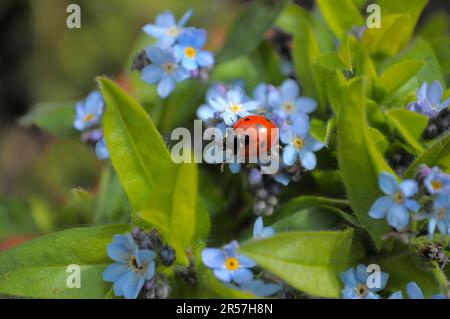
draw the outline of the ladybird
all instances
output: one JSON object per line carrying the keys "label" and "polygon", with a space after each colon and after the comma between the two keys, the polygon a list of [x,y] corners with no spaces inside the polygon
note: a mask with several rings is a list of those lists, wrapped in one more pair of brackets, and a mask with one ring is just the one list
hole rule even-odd
{"label": "ladybird", "polygon": [[[262,116],[255,115],[251,115],[240,118],[234,125],[233,128],[239,141],[238,152],[241,156],[258,155],[265,151],[267,155],[267,151],[271,149],[273,143],[277,137],[277,131],[271,129],[277,129],[276,125],[268,119]],[[250,147],[251,143],[256,143],[255,147]],[[257,154],[253,154],[256,149]],[[243,136],[243,142],[240,137]],[[252,135],[256,134],[256,136]]]}

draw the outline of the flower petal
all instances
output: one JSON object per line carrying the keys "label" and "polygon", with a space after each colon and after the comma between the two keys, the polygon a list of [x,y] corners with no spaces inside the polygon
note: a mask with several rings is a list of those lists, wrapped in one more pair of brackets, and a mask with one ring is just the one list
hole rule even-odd
{"label": "flower petal", "polygon": [[159,83],[157,87],[157,91],[158,95],[162,98],[165,98],[174,90],[176,83],[175,79],[171,76],[164,76]]}
{"label": "flower petal", "polygon": [[356,277],[358,281],[358,282],[366,284],[369,273],[367,271],[367,266],[363,264],[359,264],[356,268]]}
{"label": "flower petal", "polygon": [[121,244],[108,244],[107,247],[107,255],[113,260],[120,263],[127,263],[130,259],[130,253],[128,249],[128,248]]}
{"label": "flower petal", "polygon": [[214,269],[213,272],[214,276],[219,280],[226,283],[230,282],[232,278],[230,271],[226,269]]}
{"label": "flower petal", "polygon": [[406,227],[408,225],[409,221],[409,214],[408,210],[402,205],[396,204],[388,210],[387,217],[388,224],[397,229],[402,229]]}
{"label": "flower petal", "polygon": [[436,80],[429,86],[427,92],[427,96],[430,102],[435,106],[439,105],[440,100],[441,101],[443,93],[443,89],[442,86],[439,81]]}
{"label": "flower petal", "polygon": [[154,84],[160,80],[163,74],[163,70],[159,65],[151,64],[144,67],[141,72],[141,79],[146,82],[150,84]]}
{"label": "flower petal", "polygon": [[253,279],[253,272],[248,269],[244,268],[240,268],[231,272],[231,274],[233,281],[240,285],[248,283]]}
{"label": "flower petal", "polygon": [[395,193],[397,189],[397,185],[398,185],[397,181],[393,175],[385,172],[382,172],[378,177],[378,182],[379,186],[383,193],[387,195],[391,195]]}
{"label": "flower petal", "polygon": [[175,18],[171,11],[164,11],[156,17],[156,24],[161,27],[167,27],[165,28],[171,27],[175,25]]}
{"label": "flower petal", "polygon": [[288,166],[291,166],[295,164],[298,154],[297,150],[291,145],[287,145],[283,150],[283,159],[284,163]]}
{"label": "flower petal", "polygon": [[145,274],[145,279],[148,280],[152,279],[155,273],[155,263],[156,262],[152,261],[148,264],[147,269],[147,270]]}
{"label": "flower petal", "polygon": [[369,216],[375,219],[380,219],[385,218],[386,214],[389,209],[394,203],[394,202],[390,196],[384,196],[377,199],[369,211]]}
{"label": "flower petal", "polygon": [[307,170],[312,170],[316,167],[317,163],[317,159],[315,154],[312,152],[308,150],[300,149],[299,154],[301,165]]}
{"label": "flower petal", "polygon": [[212,53],[207,51],[202,51],[198,53],[196,59],[198,64],[202,67],[208,67],[213,65],[214,63],[214,57]]}
{"label": "flower petal", "polygon": [[153,37],[158,38],[162,37],[165,33],[166,32],[166,28],[162,27],[152,24],[146,24],[142,29],[145,33]]}
{"label": "flower petal", "polygon": [[401,291],[396,291],[398,292],[395,292],[388,297],[388,299],[403,299],[403,296]]}
{"label": "flower petal", "polygon": [[280,88],[280,91],[284,100],[293,101],[299,96],[299,87],[297,83],[297,82],[291,79],[286,79],[282,84]]}
{"label": "flower petal", "polygon": [[202,251],[201,256],[202,261],[207,267],[212,268],[220,268],[224,266],[226,257],[223,251],[219,249],[215,248],[206,248]]}
{"label": "flower petal", "polygon": [[340,272],[340,277],[341,281],[345,284],[343,285],[353,288],[357,287],[358,283],[358,281],[356,277],[356,270],[353,268],[351,268],[346,271],[341,273]]}
{"label": "flower petal", "polygon": [[263,222],[263,221],[262,217],[258,217],[255,222],[254,224],[253,231],[253,237],[257,236],[256,235],[261,233],[264,227]]}
{"label": "flower petal", "polygon": [[405,206],[410,210],[416,213],[418,212],[421,206],[420,205],[417,201],[410,199],[406,199],[405,202]]}
{"label": "flower petal", "polygon": [[179,28],[180,27],[183,27],[185,25],[192,15],[192,9],[188,9],[186,12],[181,18],[178,23]]}
{"label": "flower petal", "polygon": [[239,263],[239,267],[242,268],[251,268],[256,266],[256,263],[251,259],[243,255],[239,255],[238,257],[237,255],[237,259]]}
{"label": "flower petal", "polygon": [[409,282],[411,283],[408,283],[406,288],[409,299],[424,299],[423,293],[422,292],[418,285],[414,282]]}
{"label": "flower petal", "polygon": [[117,281],[130,270],[127,264],[118,263],[114,263],[114,264],[108,266],[103,273],[103,280],[109,282],[113,282]]}
{"label": "flower petal", "polygon": [[301,97],[297,98],[295,103],[296,107],[297,110],[304,113],[310,113],[316,110],[317,106],[317,102],[312,98],[308,97]]}
{"label": "flower petal", "polygon": [[418,188],[417,182],[411,179],[407,179],[400,183],[398,187],[402,192],[405,197],[409,197],[413,195],[417,192]]}
{"label": "flower petal", "polygon": [[140,276],[133,272],[130,272],[122,278],[126,278],[123,283],[122,290],[123,294],[126,299],[136,299],[138,296],[145,282],[145,278],[142,276]]}

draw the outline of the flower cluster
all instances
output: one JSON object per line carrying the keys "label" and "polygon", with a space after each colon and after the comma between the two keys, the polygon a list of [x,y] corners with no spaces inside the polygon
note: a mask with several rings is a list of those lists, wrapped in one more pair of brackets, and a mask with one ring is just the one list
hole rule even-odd
{"label": "flower cluster", "polygon": [[416,220],[428,219],[428,234],[431,240],[437,227],[442,235],[449,235],[450,221],[450,175],[444,173],[437,167],[430,168],[423,164],[419,170],[416,180],[408,179],[398,183],[395,177],[388,173],[380,173],[378,180],[380,189],[386,195],[377,199],[369,211],[369,214],[372,218],[379,219],[387,217],[388,224],[398,230],[402,230],[408,226],[410,219],[410,212],[414,213],[413,217]]}
{"label": "flower cluster", "polygon": [[[277,182],[286,185],[292,180],[298,180],[301,169],[308,171],[312,170],[317,166],[316,152],[325,146],[313,138],[309,133],[310,125],[309,116],[317,107],[316,101],[308,97],[300,96],[300,89],[296,81],[287,78],[279,87],[262,83],[256,86],[251,97],[247,95],[242,84],[238,83],[230,85],[215,83],[209,88],[206,94],[206,103],[200,106],[197,112],[198,118],[221,129],[231,127],[239,118],[251,115],[261,115],[273,122],[280,129],[281,151],[281,170],[273,176]],[[256,171],[264,168],[255,169],[249,177],[252,184],[257,184],[261,182],[261,175]],[[230,170],[234,173],[240,172],[242,166],[238,163],[231,163]]]}
{"label": "flower cluster", "polygon": [[95,151],[98,158],[102,160],[109,158],[109,153],[107,149],[100,125],[101,123],[101,118],[103,114],[105,104],[102,96],[99,91],[93,91],[88,96],[85,101],[79,101],[76,103],[76,107],[74,123],[73,122],[74,128],[83,133],[81,137],[83,141],[90,143],[95,143]]}
{"label": "flower cluster", "polygon": [[[378,293],[384,289],[385,289],[390,275],[382,271],[377,274],[369,272],[369,268],[363,264],[359,264],[357,267],[348,269],[348,270],[340,274],[341,281],[343,282],[344,286],[341,292],[343,299],[381,299],[381,297]],[[409,282],[406,287],[406,291],[409,299],[424,299],[423,293],[418,285],[414,282]],[[403,299],[403,295],[401,291],[396,291],[389,296],[388,299]],[[431,299],[447,299],[447,297],[443,295],[434,295]],[[380,278],[378,284],[375,279],[372,281],[369,277],[370,273]]]}
{"label": "flower cluster", "polygon": [[[234,240],[221,249],[215,248],[206,248],[202,251],[201,256],[203,264],[212,270],[215,277],[232,288],[249,292],[261,297],[267,297],[272,295],[281,290],[282,286],[278,284],[265,283],[263,280],[253,278],[253,273],[250,269],[254,268],[256,264],[254,261],[238,252],[239,246],[238,242]],[[274,229],[271,227],[265,227],[260,216],[254,224],[253,233],[253,239],[258,240],[270,237],[274,235]]]}
{"label": "flower cluster", "polygon": [[214,63],[213,53],[203,50],[206,40],[206,30],[192,27],[184,27],[192,14],[191,10],[185,13],[181,19],[177,23],[173,14],[168,11],[164,12],[157,16],[154,24],[148,24],[143,27],[143,31],[147,34],[157,39],[156,43],[146,49],[144,55],[140,54],[137,56],[139,63],[135,61],[134,65],[140,65],[137,67],[141,72],[141,79],[150,84],[157,84],[157,93],[162,98],[166,98],[174,89],[177,83],[182,81],[188,78],[198,76],[202,70],[210,69]]}
{"label": "flower cluster", "polygon": [[163,299],[169,296],[170,288],[163,273],[156,273],[156,262],[166,267],[170,267],[175,262],[175,251],[168,245],[163,243],[158,233],[154,230],[147,233],[136,227],[133,232],[125,235],[115,235],[112,243],[107,245],[107,254],[115,263],[107,267],[103,274],[103,279],[108,282],[113,282],[113,291],[115,296],[122,296],[128,299],[135,299],[140,295],[144,288],[144,297],[148,299]]}

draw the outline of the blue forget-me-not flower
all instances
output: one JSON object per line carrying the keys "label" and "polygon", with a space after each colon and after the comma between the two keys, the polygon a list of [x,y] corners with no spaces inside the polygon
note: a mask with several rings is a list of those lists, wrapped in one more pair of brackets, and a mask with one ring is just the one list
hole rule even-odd
{"label": "blue forget-me-not flower", "polygon": [[248,292],[256,296],[261,297],[269,297],[279,292],[283,287],[283,286],[279,284],[267,283],[259,279],[257,279],[250,281],[251,282],[239,286],[234,284],[229,284],[229,287],[240,290]]}
{"label": "blue forget-me-not flower", "polygon": [[107,245],[107,254],[115,263],[107,267],[103,274],[103,280],[114,283],[113,288],[115,296],[123,296],[127,299],[136,299],[138,296],[145,282],[152,279],[155,273],[155,264],[154,259],[156,255],[152,250],[147,250],[139,249],[132,237],[130,233],[126,235],[115,235],[112,243]]}
{"label": "blue forget-me-not flower", "polygon": [[305,116],[315,110],[317,106],[316,100],[308,97],[299,96],[300,90],[297,82],[291,79],[286,79],[281,85],[279,89],[276,93],[269,96],[269,101],[273,106],[274,112],[284,117],[293,120],[301,116]]}
{"label": "blue forget-me-not flower", "polygon": [[441,111],[446,108],[450,105],[450,97],[443,101],[441,101],[443,96],[443,88],[439,81],[435,81],[429,85],[425,81],[417,91],[417,101],[407,104],[407,109],[427,116],[431,118],[436,117],[439,113]]}
{"label": "blue forget-me-not flower", "polygon": [[355,268],[351,268],[344,272],[340,274],[341,281],[344,283],[344,287],[342,290],[342,299],[379,299],[380,297],[377,293],[385,288],[389,275],[386,273],[382,272],[379,274],[380,278],[380,282],[378,287],[369,287],[368,282],[368,278],[370,273],[367,272],[367,265],[360,264]]}
{"label": "blue forget-me-not flower", "polygon": [[141,79],[150,84],[158,83],[157,90],[158,95],[162,98],[166,97],[174,90],[176,83],[184,80],[190,77],[190,73],[179,64],[180,61],[175,56],[171,49],[162,49],[156,46],[151,46],[146,51],[148,56],[152,63],[144,67],[141,72]]}
{"label": "blue forget-me-not flower", "polygon": [[105,139],[103,138],[96,143],[95,148],[95,152],[98,159],[103,160],[108,159],[109,157],[109,152],[106,146]]}
{"label": "blue forget-me-not flower", "polygon": [[188,10],[177,23],[174,16],[171,11],[166,11],[158,15],[156,18],[155,24],[148,24],[143,27],[143,31],[149,35],[158,39],[157,44],[163,47],[167,47],[173,45],[176,41],[184,29],[184,26],[192,15],[192,10]]}
{"label": "blue forget-me-not flower", "polygon": [[99,124],[104,108],[104,101],[99,91],[94,91],[89,94],[85,101],[81,101],[77,102],[76,107],[76,111],[74,123],[74,127],[79,131],[83,131],[94,126]]}
{"label": "blue forget-me-not flower", "polygon": [[450,195],[441,194],[436,197],[433,203],[433,209],[430,215],[428,223],[428,234],[431,240],[433,236],[436,228],[437,227],[440,233],[444,235],[449,235],[450,219]]}
{"label": "blue forget-me-not flower", "polygon": [[262,239],[267,238],[273,236],[275,232],[273,228],[274,227],[266,227],[264,226],[262,217],[258,217],[255,222],[254,224],[253,231],[253,238],[256,239]]}
{"label": "blue forget-me-not flower", "polygon": [[378,178],[378,183],[381,190],[386,196],[383,196],[377,199],[370,209],[369,214],[372,218],[379,219],[385,218],[387,214],[387,220],[389,225],[397,229],[403,229],[409,224],[409,211],[418,212],[420,206],[418,202],[410,198],[418,192],[418,186],[415,180],[409,179],[405,180],[399,184],[394,176],[383,171]]}
{"label": "blue forget-me-not flower", "polygon": [[201,50],[205,44],[206,40],[206,32],[204,29],[188,28],[183,31],[180,36],[178,40],[178,44],[174,46],[174,50],[175,54],[180,61],[183,67],[190,71],[198,70],[196,69],[203,67],[211,67],[214,63],[214,58],[211,52]]}
{"label": "blue forget-me-not flower", "polygon": [[303,117],[299,117],[294,120],[292,125],[286,129],[281,130],[280,137],[281,141],[286,144],[283,149],[283,162],[288,166],[293,166],[298,158],[302,166],[307,170],[311,170],[316,167],[317,163],[315,152],[323,148],[324,144],[321,143],[308,134],[309,127],[309,123],[307,119]]}
{"label": "blue forget-me-not flower", "polygon": [[235,86],[227,92],[226,98],[220,97],[211,98],[208,103],[218,112],[219,112],[226,125],[232,126],[239,117],[243,117],[252,114],[251,112],[257,109],[260,103],[258,101],[250,100],[246,95],[240,86]]}
{"label": "blue forget-me-not flower", "polygon": [[242,255],[238,254],[237,250],[239,246],[236,241],[233,241],[229,244],[224,246],[223,249],[211,248],[206,248],[202,251],[201,256],[202,260],[205,265],[213,270],[213,273],[216,278],[225,283],[234,282],[239,285],[248,284],[253,278],[253,274],[250,269],[257,265],[254,261]]}
{"label": "blue forget-me-not flower", "polygon": [[429,193],[433,195],[438,194],[450,194],[450,175],[444,173],[437,167],[433,167],[429,173],[425,177],[423,182],[425,187]]}

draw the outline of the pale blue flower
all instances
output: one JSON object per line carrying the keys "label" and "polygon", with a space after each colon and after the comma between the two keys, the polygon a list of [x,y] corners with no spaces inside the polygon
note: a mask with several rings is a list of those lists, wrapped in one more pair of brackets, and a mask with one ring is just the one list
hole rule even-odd
{"label": "pale blue flower", "polygon": [[385,288],[389,275],[383,272],[380,273],[380,287],[375,287],[369,288],[368,282],[368,277],[370,273],[367,272],[367,265],[360,264],[355,268],[351,268],[344,272],[340,274],[341,281],[344,283],[344,287],[342,290],[342,299],[379,299],[380,297],[377,293]]}
{"label": "pale blue flower", "polygon": [[383,171],[378,178],[378,183],[381,190],[387,196],[383,196],[377,199],[370,209],[369,214],[373,219],[381,219],[386,217],[389,225],[397,229],[403,229],[409,224],[409,210],[417,213],[420,208],[420,206],[418,202],[410,198],[418,192],[418,185],[414,180],[410,179],[405,180],[399,184],[394,176]]}
{"label": "pale blue flower", "polygon": [[215,277],[219,280],[225,283],[235,282],[236,284],[241,285],[250,283],[253,278],[253,274],[250,269],[257,265],[254,261],[244,256],[237,253],[238,245],[237,241],[233,241],[229,244],[224,246],[223,249],[211,248],[206,248],[202,251],[201,256],[203,263],[208,267],[212,269]]}
{"label": "pale blue flower", "polygon": [[440,233],[444,235],[449,235],[450,219],[450,195],[442,194],[437,196],[433,203],[433,210],[429,218],[428,225],[428,233],[430,240],[432,239],[436,228],[437,227]]}
{"label": "pale blue flower", "polygon": [[424,185],[429,193],[433,195],[436,194],[450,194],[450,175],[444,173],[437,167],[433,167],[430,172],[426,176],[423,181]]}
{"label": "pale blue flower", "polygon": [[260,170],[256,168],[252,168],[254,169],[251,169],[248,176],[248,180],[251,185],[256,185],[261,183],[263,179],[263,178],[262,174]]}
{"label": "pale blue flower", "polygon": [[101,159],[99,160],[104,160],[109,158],[109,152],[106,146],[105,139],[103,138],[97,142],[95,146],[95,151],[97,158]]}
{"label": "pale blue flower", "polygon": [[280,133],[280,139],[285,145],[283,148],[283,162],[288,166],[293,166],[298,158],[302,166],[307,170],[312,170],[316,167],[317,163],[315,152],[323,148],[324,144],[320,143],[308,134],[309,126],[309,122],[303,116],[295,119],[292,125],[286,129],[282,129]]}
{"label": "pale blue flower", "polygon": [[179,44],[174,46],[174,52],[177,57],[181,62],[182,66],[186,69],[190,71],[194,71],[199,68],[203,68],[210,67],[214,64],[214,55],[210,52],[201,50],[206,42],[206,31],[203,29],[188,28],[183,31],[180,36],[178,40]]}
{"label": "pale blue flower", "polygon": [[264,282],[264,281],[257,279],[255,279],[246,284],[240,285],[240,286],[233,284],[231,284],[227,285],[231,288],[240,290],[248,292],[256,296],[261,297],[269,297],[279,292],[283,287],[282,285],[278,284],[269,284]]}
{"label": "pale blue flower", "polygon": [[273,107],[275,103],[276,102],[272,101],[278,98],[278,91],[273,85],[262,83],[260,83],[254,88],[253,93],[253,98],[258,101],[260,102],[261,106],[265,108],[266,111],[270,111],[272,107]]}
{"label": "pale blue flower", "polygon": [[107,267],[103,274],[103,281],[114,282],[113,291],[115,296],[122,296],[128,299],[136,299],[144,285],[145,281],[153,279],[155,271],[155,264],[154,259],[156,255],[152,250],[143,250],[138,248],[130,234],[126,235],[115,235],[112,243],[107,245],[107,254],[115,263]]}
{"label": "pale blue flower", "polygon": [[263,221],[262,217],[258,217],[255,222],[254,224],[253,231],[253,238],[258,240],[261,239],[268,238],[274,235],[275,233],[273,227],[264,227]]}
{"label": "pale blue flower", "polygon": [[[411,282],[407,284],[406,289],[407,294],[409,299],[424,299],[424,297],[423,293],[418,285],[414,282]],[[397,291],[392,294],[391,295],[388,299],[403,299],[403,295],[401,291]],[[449,299],[445,296],[439,294],[431,297],[431,299]]]}
{"label": "pale blue flower", "polygon": [[174,89],[177,83],[186,79],[190,76],[189,72],[181,66],[172,51],[162,49],[155,46],[147,48],[147,54],[152,63],[143,68],[141,72],[141,79],[150,84],[158,83],[157,90],[158,95],[162,98],[166,98]]}
{"label": "pale blue flower", "polygon": [[184,26],[192,15],[192,10],[188,10],[183,16],[177,24],[175,18],[171,11],[166,11],[158,15],[156,18],[155,24],[148,24],[143,27],[143,31],[149,35],[158,39],[157,45],[164,47],[168,47],[174,44],[184,29]]}
{"label": "pale blue flower", "polygon": [[76,113],[74,123],[74,127],[79,131],[83,131],[96,125],[100,124],[101,117],[103,113],[104,107],[104,101],[99,91],[94,91],[89,94],[85,101],[80,101],[76,103]]}
{"label": "pale blue flower", "polygon": [[246,95],[242,88],[235,86],[227,92],[226,98],[221,97],[211,98],[208,103],[218,112],[219,112],[226,125],[232,126],[238,117],[242,117],[247,116],[252,114],[251,112],[257,109],[260,103],[258,101],[250,100]]}
{"label": "pale blue flower", "polygon": [[411,103],[407,105],[407,109],[427,116],[432,118],[438,115],[440,111],[446,108],[450,105],[450,97],[443,101],[441,101],[443,96],[443,88],[439,81],[434,81],[430,86],[425,81],[417,91],[417,101]]}
{"label": "pale blue flower", "polygon": [[282,84],[276,94],[275,94],[270,98],[270,102],[274,108],[274,112],[284,117],[293,120],[300,116],[304,116],[314,111],[317,107],[317,103],[314,99],[307,97],[299,97],[300,90],[297,82],[291,79],[286,79]]}
{"label": "pale blue flower", "polygon": [[200,120],[207,121],[214,118],[216,113],[219,114],[208,102],[209,100],[218,98],[219,97],[225,99],[227,94],[228,89],[227,86],[222,83],[212,83],[208,88],[206,92],[205,99],[207,102],[206,104],[202,104],[197,110],[197,116]]}

